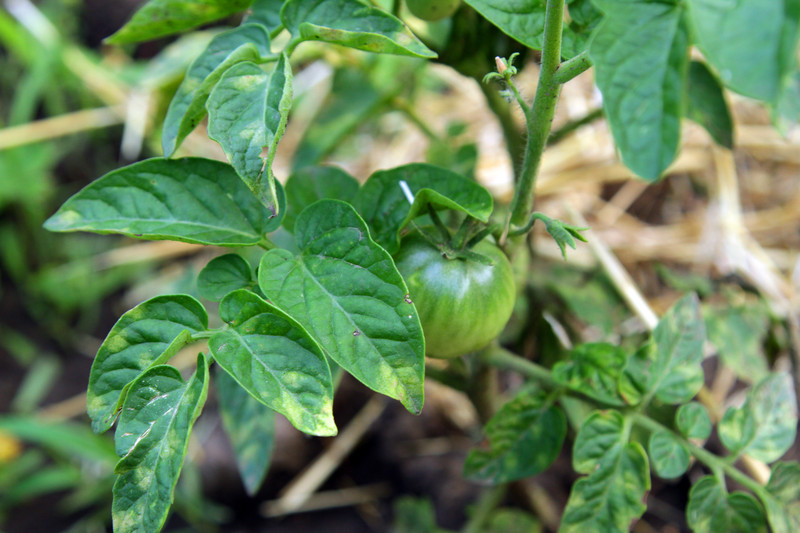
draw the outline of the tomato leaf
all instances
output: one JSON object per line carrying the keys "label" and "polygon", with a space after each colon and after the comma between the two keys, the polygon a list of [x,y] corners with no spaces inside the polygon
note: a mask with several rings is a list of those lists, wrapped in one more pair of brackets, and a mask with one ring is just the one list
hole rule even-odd
{"label": "tomato leaf", "polygon": [[689,493],[689,500],[686,513],[689,526],[698,533],[715,533],[723,531],[733,533],[751,533],[766,532],[766,525],[763,510],[756,500],[749,494],[741,492],[728,493],[721,481],[715,476],[709,475],[700,479],[692,488]]}
{"label": "tomato leaf", "polygon": [[171,156],[186,136],[193,131],[206,115],[205,104],[212,90],[227,69],[236,64],[245,61],[257,62],[261,57],[270,55],[270,38],[263,26],[252,24],[246,24],[214,37],[203,52],[195,59],[189,67],[184,78],[171,101],[164,120],[162,132],[162,145],[165,157]]}
{"label": "tomato leaf", "polygon": [[772,466],[772,472],[766,487],[766,493],[761,494],[771,529],[775,533],[794,533],[800,530],[800,463],[794,462],[779,462]]}
{"label": "tomato leaf", "polygon": [[648,450],[653,469],[661,477],[667,479],[671,479],[679,477],[685,473],[689,466],[690,462],[690,454],[686,447],[670,432],[665,430],[652,433],[648,442]]}
{"label": "tomato leaf", "polygon": [[219,407],[223,426],[232,444],[238,469],[248,495],[253,496],[257,493],[268,471],[275,442],[275,415],[274,411],[255,399],[226,372],[220,371],[215,374],[215,387],[218,395]]}
{"label": "tomato leaf", "polygon": [[797,431],[796,421],[797,409],[794,389],[789,375],[785,373],[768,375],[749,391],[744,405],[738,408],[732,407],[728,409],[720,422],[718,429],[720,438],[725,446],[733,453],[746,453],[755,459],[770,463],[780,458],[791,446],[795,439]]}
{"label": "tomato leaf", "polygon": [[289,231],[293,230],[296,218],[305,208],[318,200],[326,198],[337,199],[349,202],[355,197],[359,187],[359,182],[342,169],[330,166],[306,167],[293,173],[286,182],[285,188],[287,203],[287,211],[282,223]]}
{"label": "tomato leaf", "polygon": [[731,369],[739,379],[751,383],[756,382],[767,376],[769,370],[764,350],[764,340],[769,331],[769,316],[766,307],[757,303],[749,302],[745,305],[737,306],[726,303],[717,307],[707,306],[702,310],[709,340],[717,349],[720,358],[726,367]]}
{"label": "tomato leaf", "polygon": [[254,0],[251,6],[248,14],[244,21],[246,23],[260,24],[266,28],[270,32],[282,25],[280,18],[280,12],[285,0]]}
{"label": "tomato leaf", "polygon": [[[206,103],[209,116],[208,133],[211,138],[219,143],[236,171],[261,202],[271,210],[277,210],[277,195],[272,166],[278,144],[284,132],[292,102],[292,72],[286,55],[282,54],[271,72],[266,74],[258,65],[251,62],[239,63],[228,69],[211,92]],[[267,150],[266,158],[262,160],[261,153],[266,146]]]}
{"label": "tomato leaf", "polygon": [[566,433],[566,417],[561,409],[550,404],[542,392],[530,390],[526,390],[504,405],[489,421],[485,427],[485,433],[490,442],[489,449],[472,449],[467,457],[464,467],[464,475],[471,479],[498,484],[520,479],[537,474],[548,468],[560,453]]}
{"label": "tomato leaf", "polygon": [[595,464],[590,475],[580,479],[573,485],[562,520],[559,533],[582,533],[588,531],[619,532],[628,532],[631,521],[641,516],[646,507],[642,500],[650,486],[649,470],[647,457],[640,444],[633,442],[620,447],[616,453],[608,454],[599,464]]}
{"label": "tomato leaf", "polygon": [[617,411],[610,410],[605,412],[597,411],[591,413],[581,426],[575,441],[572,460],[574,469],[579,473],[588,474],[592,473],[600,462],[607,458],[619,455],[627,440],[624,432],[625,418]]}
{"label": "tomato leaf", "polygon": [[760,0],[741,0],[730,3],[713,0],[687,0],[688,19],[692,27],[694,40],[708,62],[716,69],[725,85],[741,94],[764,101],[772,101],[777,94],[781,70],[781,32],[784,19],[783,2],[771,2],[765,3]]}
{"label": "tomato leaf", "polygon": [[704,406],[697,402],[690,402],[678,408],[675,417],[675,423],[677,428],[685,437],[694,439],[705,440],[710,436],[712,428],[712,423],[708,412]]}
{"label": "tomato leaf", "polygon": [[317,40],[372,52],[432,58],[437,56],[435,52],[426,47],[400,20],[386,12],[358,0],[287,0],[281,10],[280,16],[284,25],[294,38],[303,41]]}
{"label": "tomato leaf", "polygon": [[606,343],[591,343],[579,346],[571,351],[567,360],[556,363],[552,370],[553,378],[563,385],[577,391],[606,404],[621,406],[625,404],[617,391],[617,382],[626,364],[626,353],[620,348]]}
{"label": "tomato leaf", "polygon": [[94,432],[102,432],[110,428],[125,397],[125,388],[150,366],[165,362],[189,341],[189,334],[205,331],[208,326],[208,318],[205,309],[197,300],[187,295],[164,295],[147,300],[122,315],[109,333],[99,349],[91,368],[87,394],[87,408]]}
{"label": "tomato leaf", "polygon": [[690,401],[703,385],[703,371],[701,365],[705,335],[705,329],[700,315],[698,298],[692,294],[683,298],[672,307],[659,322],[653,334],[653,342],[648,344],[630,357],[619,384],[621,394],[630,403],[636,403],[649,394],[666,403],[675,404]]}
{"label": "tomato leaf", "polygon": [[705,331],[699,308],[699,303],[696,295],[692,294],[683,298],[670,309],[660,321],[653,334],[656,350],[655,359],[651,368],[653,381],[651,390],[655,391],[655,397],[666,403],[681,403],[691,400],[703,385],[703,373],[701,365],[705,338]]}
{"label": "tomato leaf", "polygon": [[698,61],[692,61],[689,66],[688,81],[688,102],[687,117],[699,124],[709,133],[716,143],[729,149],[733,149],[733,121],[720,84],[715,76],[710,72],[705,63]]}
{"label": "tomato leaf", "polygon": [[228,16],[244,10],[251,4],[253,0],[150,0],[135,13],[131,19],[120,29],[104,41],[110,44],[122,44],[140,42],[178,33]]}
{"label": "tomato leaf", "polygon": [[[528,47],[541,51],[544,38],[544,29],[546,0],[519,0],[512,2],[505,0],[466,0],[464,1],[507,35]],[[565,25],[562,36],[562,56],[569,58],[581,52],[585,46],[587,37],[578,35],[571,27]]]}
{"label": "tomato leaf", "polygon": [[253,293],[245,290],[237,290],[225,297],[220,304],[220,316],[231,328],[214,334],[209,343],[209,347],[220,367],[239,383],[252,397],[285,416],[299,430],[309,434],[326,436],[335,435],[337,430],[332,417],[333,388],[330,370],[322,350],[301,325],[282,311]]}
{"label": "tomato leaf", "polygon": [[254,277],[250,265],[240,256],[236,254],[226,254],[213,259],[202,269],[197,278],[197,289],[202,297],[212,301],[220,301],[226,295],[234,290],[248,288],[255,283]]}
{"label": "tomato leaf", "polygon": [[[426,214],[428,203],[439,209],[450,209],[464,213],[487,223],[493,207],[493,199],[486,189],[476,183],[448,170],[423,163],[411,164],[375,172],[360,189],[356,195],[353,204],[370,227],[374,239],[391,253],[396,252],[399,247],[399,232],[416,217]],[[414,197],[414,203],[410,203],[401,186],[401,181],[405,183]]]}
{"label": "tomato leaf", "polygon": [[191,429],[205,402],[208,389],[208,364],[202,352],[198,357],[196,372],[188,382],[183,380],[178,370],[168,365],[153,366],[134,381],[124,403],[115,439],[118,453],[122,456],[115,469],[119,476],[114,484],[112,510],[114,532],[159,531],[165,522],[173,497],[174,490],[187,450]]}
{"label": "tomato leaf", "polygon": [[267,210],[244,184],[229,165],[211,160],[199,158],[165,159],[155,158],[136,163],[109,173],[90,184],[67,200],[43,225],[47,230],[60,232],[75,231],[124,234],[131,237],[155,240],[174,240],[192,243],[226,246],[248,246],[258,244],[266,234],[279,226],[280,220],[274,211]]}
{"label": "tomato leaf", "polygon": [[674,2],[652,2],[648,0],[596,0],[595,5],[605,13],[605,17],[596,29],[589,50],[589,55],[595,66],[597,84],[603,96],[605,114],[623,161],[634,173],[648,180],[656,180],[676,156],[680,138],[680,120],[684,110],[685,88],[689,44],[687,32],[682,22],[682,8]]}
{"label": "tomato leaf", "polygon": [[264,294],[300,322],[320,343],[332,359],[364,384],[376,391],[401,401],[408,411],[419,413],[423,405],[424,340],[416,309],[408,300],[407,288],[388,253],[371,239],[365,223],[350,205],[340,201],[325,199],[310,205],[299,215],[295,224],[295,236],[301,253],[296,257],[284,250],[270,250],[262,258],[259,270],[259,284]]}

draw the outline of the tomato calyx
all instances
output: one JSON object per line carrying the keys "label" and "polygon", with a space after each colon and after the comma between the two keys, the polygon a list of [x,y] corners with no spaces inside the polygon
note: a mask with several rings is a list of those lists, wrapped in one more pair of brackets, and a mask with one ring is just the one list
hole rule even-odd
{"label": "tomato calyx", "polygon": [[432,234],[428,229],[415,226],[420,235],[424,239],[432,246],[440,251],[443,258],[448,259],[456,259],[471,260],[489,266],[494,265],[494,260],[484,254],[474,251],[474,247],[490,235],[497,231],[499,225],[488,225],[468,215],[462,222],[455,234],[452,234],[442,220],[434,207],[428,203],[428,213],[437,232]]}

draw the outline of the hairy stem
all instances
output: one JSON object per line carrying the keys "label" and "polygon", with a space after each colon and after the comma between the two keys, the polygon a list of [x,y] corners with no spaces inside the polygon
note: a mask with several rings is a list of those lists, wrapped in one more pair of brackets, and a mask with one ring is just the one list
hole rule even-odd
{"label": "hairy stem", "polygon": [[527,127],[528,135],[520,177],[511,206],[511,224],[520,225],[526,222],[533,205],[533,197],[534,187],[542,156],[551,128],[560,91],[560,84],[556,82],[555,75],[561,61],[561,37],[564,13],[564,0],[547,0],[543,44],[541,69],[534,102],[527,119]]}
{"label": "hairy stem", "polygon": [[554,80],[556,83],[563,84],[576,77],[587,70],[592,66],[592,62],[588,57],[588,53],[585,51],[572,58],[562,63],[554,74]]}

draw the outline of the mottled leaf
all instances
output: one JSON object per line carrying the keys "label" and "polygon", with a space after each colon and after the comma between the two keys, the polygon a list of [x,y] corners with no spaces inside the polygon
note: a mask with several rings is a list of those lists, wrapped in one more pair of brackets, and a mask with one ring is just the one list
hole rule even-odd
{"label": "mottled leaf", "polygon": [[220,367],[233,377],[252,397],[285,416],[299,430],[309,434],[326,436],[335,435],[337,430],[332,417],[333,386],[330,370],[322,350],[303,327],[287,314],[253,293],[245,290],[237,290],[224,298],[220,304],[220,317],[230,325],[229,329],[218,332],[209,340],[209,347]]}
{"label": "mottled leaf", "polygon": [[648,442],[648,450],[653,469],[661,477],[667,479],[677,478],[685,473],[689,466],[690,462],[690,454],[686,447],[670,432],[665,430],[663,430],[652,433]]}
{"label": "mottled leaf", "polygon": [[624,430],[625,420],[622,414],[614,410],[607,411],[594,411],[583,423],[576,438],[573,451],[573,467],[578,473],[589,474],[596,469],[598,464],[607,459],[617,457],[628,440]]}
{"label": "mottled leaf", "polygon": [[166,159],[155,158],[136,163],[108,173],[87,186],[67,200],[56,213],[45,222],[44,227],[51,231],[85,231],[97,233],[115,233],[152,240],[174,240],[193,243],[226,246],[243,246],[254,245],[261,241],[266,233],[278,227],[280,220],[274,211],[267,210],[244,184],[229,165],[216,161],[198,158]]}
{"label": "mottled leaf", "polygon": [[688,79],[688,102],[687,117],[691,119],[703,127],[719,145],[731,149],[733,148],[733,121],[720,84],[715,76],[710,72],[705,63],[697,61],[692,61],[689,68]]}
{"label": "mottled leaf", "polygon": [[606,404],[621,406],[625,403],[621,398],[617,390],[617,382],[626,364],[626,353],[619,347],[603,343],[591,343],[579,346],[570,352],[567,360],[556,363],[552,370],[555,380],[567,387],[580,392],[589,397]]}
{"label": "mottled leaf", "polygon": [[121,316],[100,347],[91,368],[87,394],[87,409],[94,431],[101,432],[111,427],[123,400],[125,387],[149,367],[165,362],[189,341],[189,335],[207,330],[208,319],[205,309],[197,300],[187,295],[165,295],[153,298],[138,305]]}
{"label": "mottled leaf", "polygon": [[777,93],[780,74],[780,39],[784,14],[782,2],[764,2],[760,0],[738,0],[733,2],[714,0],[687,0],[688,19],[692,27],[695,43],[707,60],[717,71],[723,83],[740,94],[765,101],[772,101]]}
{"label": "mottled leaf", "polygon": [[[252,62],[241,62],[228,69],[211,92],[206,103],[209,116],[208,136],[220,144],[235,170],[260,201],[271,210],[275,210],[277,202],[276,181],[272,171],[272,163],[280,140],[284,133],[292,101],[292,72],[287,56],[283,53],[269,74]],[[266,158],[260,155],[266,147]]]}
{"label": "mottled leaf", "polygon": [[763,510],[757,501],[749,494],[741,492],[736,492],[729,494],[719,479],[710,475],[702,478],[693,486],[689,493],[689,502],[687,506],[687,520],[690,527],[697,533],[753,533],[766,532],[766,525]]}
{"label": "mottled leaf", "polygon": [[358,181],[343,170],[337,167],[327,166],[319,166],[317,167],[307,167],[293,173],[286,182],[285,189],[287,201],[287,211],[282,223],[289,231],[293,231],[295,219],[306,207],[321,199],[329,198],[350,202],[357,193],[359,186]]}
{"label": "mottled leaf", "polygon": [[295,224],[295,235],[301,253],[296,257],[284,250],[271,250],[263,256],[259,270],[259,284],[264,294],[300,322],[320,343],[332,359],[368,387],[401,401],[411,412],[418,413],[423,404],[424,341],[418,315],[408,296],[407,289],[389,254],[371,239],[366,225],[350,205],[340,201],[325,199],[312,204],[301,213]]}
{"label": "mottled leaf", "polygon": [[793,445],[797,432],[797,409],[794,389],[790,376],[786,373],[768,375],[749,391],[744,405],[738,408],[734,407],[728,409],[719,425],[719,436],[725,446],[733,453],[745,453],[756,459],[769,463],[778,459]]}
{"label": "mottled leaf", "polygon": [[688,65],[688,34],[682,23],[682,10],[679,5],[669,2],[652,2],[645,0],[596,0],[594,4],[606,14],[595,31],[589,49],[589,55],[595,66],[595,80],[602,94],[605,114],[623,161],[634,173],[648,180],[656,180],[673,160],[678,149],[680,137],[680,121],[684,108],[686,70]]}
{"label": "mottled leaf", "polygon": [[164,524],[173,498],[174,489],[185,457],[192,425],[202,409],[208,390],[208,367],[205,357],[199,354],[195,375],[186,383],[176,368],[165,365],[154,366],[141,375],[132,385],[124,403],[115,439],[118,453],[122,456],[115,469],[119,475],[113,489],[112,518],[115,532],[158,532]]}
{"label": "mottled leaf", "polygon": [[751,302],[742,306],[725,305],[716,307],[708,306],[702,309],[709,340],[717,349],[722,362],[735,373],[738,378],[749,383],[757,382],[765,377],[769,370],[763,347],[763,341],[769,330],[769,319],[768,312],[763,305]]}
{"label": "mottled leaf", "polygon": [[106,43],[117,44],[131,43],[149,40],[181,32],[222,18],[245,9],[251,4],[253,0],[150,0],[135,13],[131,19],[124,26],[111,36],[106,39]]}
{"label": "mottled leaf", "polygon": [[664,402],[673,404],[686,402],[692,399],[703,385],[703,371],[701,366],[705,336],[705,331],[699,308],[698,298],[692,294],[683,298],[672,307],[659,322],[653,333],[653,339],[655,346],[647,376],[647,390],[653,392],[658,399]]}
{"label": "mottled leaf", "polygon": [[232,444],[238,469],[248,495],[253,496],[257,493],[265,478],[269,467],[275,442],[275,415],[273,410],[255,399],[226,372],[220,371],[215,374],[215,386],[217,393],[222,424]]}
{"label": "mottled leaf", "polygon": [[171,156],[187,135],[193,131],[206,115],[205,104],[212,90],[227,69],[240,62],[247,61],[256,62],[262,57],[270,54],[270,38],[263,26],[252,24],[246,24],[214,37],[205,49],[190,65],[167,110],[162,129],[162,145],[165,157]]}
{"label": "mottled leaf", "polygon": [[382,10],[357,0],[287,0],[279,15],[284,25],[294,38],[303,41],[313,40],[322,41],[376,53],[384,53],[432,58],[437,54],[428,48],[397,18]]}
{"label": "mottled leaf", "polygon": [[709,437],[712,429],[712,423],[708,412],[704,406],[697,402],[690,402],[678,408],[675,417],[675,423],[677,428],[685,437],[694,439],[705,440]]}
{"label": "mottled leaf", "polygon": [[489,442],[488,449],[477,448],[470,451],[464,466],[464,475],[469,478],[495,484],[504,483],[538,474],[548,468],[560,453],[566,433],[566,419],[562,410],[548,402],[545,395],[539,391],[525,390],[503,406],[487,423],[484,430]]}
{"label": "mottled leaf", "polygon": [[225,254],[211,260],[200,272],[197,278],[197,289],[202,297],[214,301],[219,301],[226,295],[234,290],[248,288],[255,282],[250,265],[240,256],[236,254]]}
{"label": "mottled leaf", "polygon": [[[399,231],[418,216],[426,215],[428,203],[439,209],[450,209],[464,213],[486,223],[493,208],[493,200],[488,191],[476,183],[448,170],[423,163],[411,164],[375,172],[359,190],[353,202],[354,206],[369,225],[373,238],[391,253],[396,252],[399,247]],[[413,206],[403,191],[400,181],[405,182],[414,197]]]}
{"label": "mottled leaf", "polygon": [[646,454],[639,443],[629,443],[620,449],[618,453],[609,455],[594,467],[591,474],[578,480],[572,488],[559,531],[563,533],[582,533],[593,531],[608,533],[629,531],[631,522],[642,514],[646,508],[643,500],[645,493],[650,487],[649,467]]}
{"label": "mottled leaf", "polygon": [[778,462],[773,466],[771,475],[766,487],[766,493],[762,495],[770,527],[774,533],[795,533],[800,530],[800,464],[796,462]]}

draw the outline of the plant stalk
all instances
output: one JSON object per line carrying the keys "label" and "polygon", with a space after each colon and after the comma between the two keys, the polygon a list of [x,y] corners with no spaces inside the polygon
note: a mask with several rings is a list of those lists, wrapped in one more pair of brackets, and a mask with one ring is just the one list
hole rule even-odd
{"label": "plant stalk", "polygon": [[563,27],[564,7],[564,0],[547,0],[544,31],[544,37],[540,75],[532,108],[527,120],[528,135],[520,177],[511,206],[510,223],[514,225],[524,225],[532,209],[534,198],[534,187],[542,156],[551,128],[560,91],[560,85],[554,77],[560,65],[561,57],[561,36]]}

